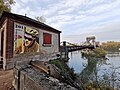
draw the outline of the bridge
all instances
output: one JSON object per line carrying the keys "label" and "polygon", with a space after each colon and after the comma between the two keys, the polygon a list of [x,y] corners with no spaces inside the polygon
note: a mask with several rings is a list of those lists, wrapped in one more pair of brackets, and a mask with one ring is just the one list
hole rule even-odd
{"label": "bridge", "polygon": [[[96,49],[94,48],[99,47],[99,42],[97,42],[95,41],[95,37],[93,36],[91,37],[87,37],[85,42],[81,44],[75,44],[68,42],[64,41],[60,43],[62,44],[60,47],[60,51],[61,55],[60,55],[62,60],[63,59],[66,61],[68,61],[69,57],[68,58],[68,53],[71,52],[84,49]],[[91,41],[93,42],[90,42]]]}
{"label": "bridge", "polygon": [[92,44],[90,43],[84,43],[80,45],[77,45],[69,42],[63,41],[64,42],[60,42],[64,44],[60,46],[60,51],[63,52],[70,52],[84,49],[94,49],[99,46],[97,43]]}

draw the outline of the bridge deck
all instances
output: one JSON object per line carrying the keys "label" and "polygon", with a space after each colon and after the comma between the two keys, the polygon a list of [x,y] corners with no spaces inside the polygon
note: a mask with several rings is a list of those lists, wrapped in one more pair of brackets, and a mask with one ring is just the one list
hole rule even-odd
{"label": "bridge deck", "polygon": [[60,51],[65,52],[67,50],[69,52],[75,51],[78,50],[86,49],[86,48],[90,49],[94,49],[94,46],[92,45],[88,45],[90,46],[60,46]]}

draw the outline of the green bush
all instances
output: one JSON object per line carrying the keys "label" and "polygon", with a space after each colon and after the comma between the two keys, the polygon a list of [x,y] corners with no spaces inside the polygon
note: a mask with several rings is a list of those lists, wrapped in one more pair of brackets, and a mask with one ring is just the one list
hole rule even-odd
{"label": "green bush", "polygon": [[94,53],[96,53],[94,54],[98,57],[105,57],[106,53],[107,54],[105,50],[102,48],[96,48]]}

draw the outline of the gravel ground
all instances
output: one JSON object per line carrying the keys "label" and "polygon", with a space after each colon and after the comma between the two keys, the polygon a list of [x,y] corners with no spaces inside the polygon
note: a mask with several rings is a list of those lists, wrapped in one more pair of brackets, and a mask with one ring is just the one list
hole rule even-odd
{"label": "gravel ground", "polygon": [[14,90],[13,85],[12,87],[13,74],[13,70],[8,70],[4,71],[3,69],[0,69],[0,90]]}

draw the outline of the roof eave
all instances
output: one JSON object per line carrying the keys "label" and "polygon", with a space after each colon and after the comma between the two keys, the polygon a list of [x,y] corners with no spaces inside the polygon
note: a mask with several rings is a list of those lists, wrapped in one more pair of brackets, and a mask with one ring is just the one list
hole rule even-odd
{"label": "roof eave", "polygon": [[62,32],[52,27],[40,22],[30,18],[26,16],[19,15],[7,12],[3,11],[3,12],[0,18],[0,25],[2,21],[5,17],[9,17],[15,19],[19,19],[16,17],[18,17],[25,20],[32,22],[30,23],[36,23],[34,24],[40,25],[44,27],[48,28],[52,31],[59,33],[60,33]]}

